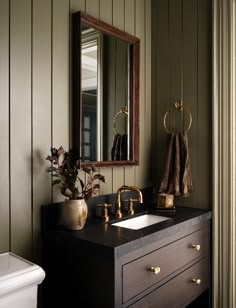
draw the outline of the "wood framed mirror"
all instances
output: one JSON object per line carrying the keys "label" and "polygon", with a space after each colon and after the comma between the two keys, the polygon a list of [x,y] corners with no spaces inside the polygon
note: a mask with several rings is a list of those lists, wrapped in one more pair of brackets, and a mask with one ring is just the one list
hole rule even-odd
{"label": "wood framed mirror", "polygon": [[130,34],[118,29],[83,12],[80,11],[73,14],[72,25],[72,147],[80,157],[82,165],[92,165],[98,167],[122,166],[139,164],[139,64],[140,42],[138,38]]}

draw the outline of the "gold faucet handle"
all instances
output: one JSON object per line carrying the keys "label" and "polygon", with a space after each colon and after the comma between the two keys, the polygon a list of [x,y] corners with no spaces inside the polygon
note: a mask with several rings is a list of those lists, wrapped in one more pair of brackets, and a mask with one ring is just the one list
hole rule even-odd
{"label": "gold faucet handle", "polygon": [[134,211],[133,204],[134,201],[139,201],[136,199],[131,198],[127,200],[122,200],[128,202],[128,214],[130,215],[134,215]]}
{"label": "gold faucet handle", "polygon": [[97,204],[98,207],[102,207],[103,211],[102,214],[101,218],[102,216],[102,218],[105,222],[109,221],[108,208],[112,206],[112,204],[102,203],[104,204]]}

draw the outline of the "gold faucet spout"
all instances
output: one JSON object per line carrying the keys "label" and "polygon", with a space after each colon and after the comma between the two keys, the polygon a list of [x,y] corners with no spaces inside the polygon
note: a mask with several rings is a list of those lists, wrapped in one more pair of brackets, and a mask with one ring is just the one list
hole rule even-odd
{"label": "gold faucet spout", "polygon": [[124,191],[129,190],[129,186],[125,185],[121,186],[117,191],[117,199],[116,200],[120,202],[121,201],[121,197],[119,196],[121,196],[121,192]]}
{"label": "gold faucet spout", "polygon": [[116,196],[115,209],[115,217],[118,218],[122,218],[121,205],[121,192],[127,190],[128,188],[127,184],[122,186],[117,190]]}
{"label": "gold faucet spout", "polygon": [[142,193],[140,189],[134,186],[129,187],[130,189],[131,190],[137,192],[138,197],[137,201],[140,203],[143,203],[143,197]]}
{"label": "gold faucet spout", "polygon": [[[130,190],[131,191],[135,191],[137,194],[137,200],[139,203],[143,203],[143,198],[142,193],[140,189],[134,186],[130,186],[124,185],[117,190],[116,196],[115,209],[115,214],[116,218],[120,218],[122,217],[121,206],[121,192],[124,191]],[[135,201],[134,199],[133,201]]]}

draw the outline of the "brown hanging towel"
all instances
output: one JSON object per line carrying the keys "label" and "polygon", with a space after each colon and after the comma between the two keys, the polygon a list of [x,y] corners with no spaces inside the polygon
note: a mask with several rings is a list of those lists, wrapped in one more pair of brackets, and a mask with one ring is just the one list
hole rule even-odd
{"label": "brown hanging towel", "polygon": [[168,151],[165,169],[164,176],[160,186],[159,193],[167,193],[172,194],[176,196],[182,195],[183,196],[189,196],[189,194],[192,189],[192,182],[190,168],[189,152],[188,147],[188,142],[187,133],[176,133],[172,132],[168,134],[169,142]]}
{"label": "brown hanging towel", "polygon": [[127,134],[123,134],[123,135],[116,133],[118,134],[115,134],[112,147],[111,153],[111,157],[113,161],[126,160],[127,160]]}
{"label": "brown hanging towel", "polygon": [[181,161],[181,192],[183,196],[189,196],[189,195],[193,188],[191,173],[190,166],[189,150],[188,145],[188,139],[187,132],[185,132],[180,134],[180,141]]}

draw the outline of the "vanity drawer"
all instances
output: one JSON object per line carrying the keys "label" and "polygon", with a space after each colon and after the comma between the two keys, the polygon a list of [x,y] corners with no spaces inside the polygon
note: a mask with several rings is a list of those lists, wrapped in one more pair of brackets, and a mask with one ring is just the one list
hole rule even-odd
{"label": "vanity drawer", "polygon": [[[207,226],[191,234],[174,242],[155,251],[141,257],[123,266],[123,280],[122,284],[123,292],[123,303],[155,284],[159,282],[164,278],[170,275],[193,260],[208,255],[208,251],[210,244],[210,233],[209,226]],[[151,267],[161,270],[155,274],[150,271]],[[196,250],[192,245],[200,245],[200,249]]]}
{"label": "vanity drawer", "polygon": [[[160,308],[164,307],[169,308],[175,308],[184,307],[193,299],[209,287],[209,261],[207,257],[206,257],[191,267],[157,289],[129,307],[132,308]],[[196,284],[192,279],[200,279],[200,284]]]}

